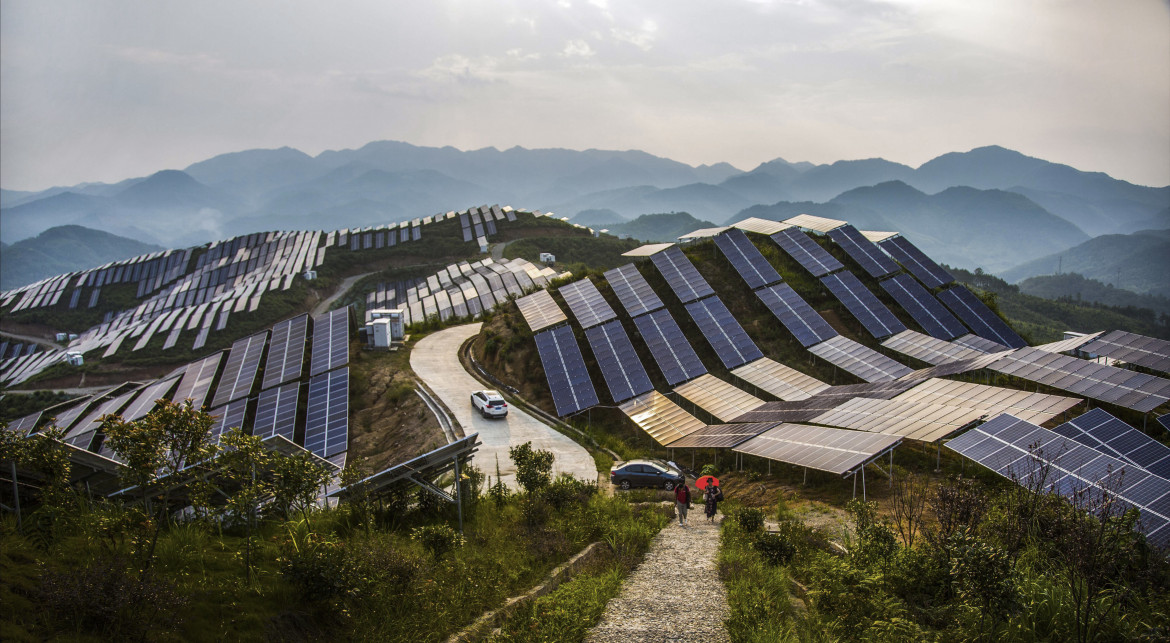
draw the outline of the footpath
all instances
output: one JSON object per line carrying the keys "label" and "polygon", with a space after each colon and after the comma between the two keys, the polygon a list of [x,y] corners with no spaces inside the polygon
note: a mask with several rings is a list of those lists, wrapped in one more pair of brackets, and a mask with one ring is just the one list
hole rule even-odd
{"label": "footpath", "polygon": [[608,604],[600,622],[586,637],[586,643],[676,643],[687,642],[718,643],[730,641],[723,624],[729,610],[725,588],[718,575],[717,560],[720,533],[718,525],[706,524],[701,504],[693,504],[686,528],[680,527],[676,519],[656,536],[642,562],[627,578],[619,595]]}

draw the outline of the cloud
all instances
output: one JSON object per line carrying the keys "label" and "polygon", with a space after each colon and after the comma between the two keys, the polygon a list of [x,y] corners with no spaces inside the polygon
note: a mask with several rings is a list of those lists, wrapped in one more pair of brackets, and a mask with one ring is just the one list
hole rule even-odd
{"label": "cloud", "polygon": [[569,58],[576,57],[592,57],[596,53],[588,43],[582,39],[576,39],[566,42],[562,51],[562,55]]}

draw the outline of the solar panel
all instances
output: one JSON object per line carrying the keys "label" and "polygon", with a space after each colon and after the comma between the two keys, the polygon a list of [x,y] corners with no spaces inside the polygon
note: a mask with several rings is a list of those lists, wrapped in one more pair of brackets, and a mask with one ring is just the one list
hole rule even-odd
{"label": "solar panel", "polygon": [[77,420],[90,409],[95,401],[92,396],[87,396],[77,400],[75,405],[63,410],[56,410],[56,407],[46,410],[47,416],[53,420],[51,425],[67,432]]}
{"label": "solar panel", "polygon": [[872,460],[883,455],[900,444],[901,438],[895,436],[786,423],[769,430],[734,447],[732,451],[845,476],[851,474]]}
{"label": "solar panel", "polygon": [[731,370],[733,375],[782,400],[801,400],[806,399],[828,388],[829,384],[765,357]]}
{"label": "solar panel", "polygon": [[753,290],[781,281],[781,277],[775,269],[763,256],[743,231],[736,228],[732,228],[714,237],[715,243],[749,287]]}
{"label": "solar panel", "polygon": [[218,407],[250,394],[255,383],[261,357],[270,331],[266,331],[233,342],[224,371],[216,390],[211,407]]}
{"label": "solar panel", "polygon": [[928,287],[933,289],[954,281],[954,277],[930,258],[907,239],[901,236],[897,236],[878,242],[879,246],[888,253]]}
{"label": "solar panel", "polygon": [[678,383],[706,373],[706,369],[689,343],[677,323],[666,309],[661,309],[654,312],[633,318],[635,323],[668,384],[672,386]]}
{"label": "solar panel", "polygon": [[571,311],[583,328],[589,328],[616,318],[616,314],[591,280],[585,278],[560,287],[559,292],[564,298]]}
{"label": "solar panel", "polygon": [[766,421],[789,422],[800,422],[809,421],[822,414],[832,410],[857,397],[876,399],[891,399],[919,384],[922,380],[891,380],[893,381],[845,385],[829,387],[806,399],[793,401],[767,402],[759,407],[735,419],[735,422],[761,422]]}
{"label": "solar panel", "polygon": [[953,343],[985,353],[997,353],[1011,350],[1009,347],[994,341],[986,339],[974,334],[967,334],[953,340]]}
{"label": "solar panel", "polygon": [[11,422],[7,425],[6,430],[12,431],[20,435],[27,435],[32,432],[43,415],[43,411],[38,411],[34,413],[15,420]]}
{"label": "solar panel", "polygon": [[[516,305],[531,329],[534,333],[553,325],[566,321],[567,317],[549,293],[543,289],[532,294],[515,300]],[[481,299],[484,294],[481,289]]]}
{"label": "solar panel", "polygon": [[762,405],[764,401],[710,374],[705,374],[676,387],[673,391],[706,411],[723,422],[728,422],[741,415]]}
{"label": "solar panel", "polygon": [[308,325],[308,315],[301,315],[276,324],[272,329],[272,335],[261,388],[267,389],[287,381],[301,378]]}
{"label": "solar panel", "polygon": [[207,395],[224,354],[222,351],[195,362],[190,363],[187,368],[173,398],[176,402],[180,402],[191,398],[193,407],[197,409],[203,408],[207,401]]}
{"label": "solar panel", "polygon": [[745,423],[709,425],[695,431],[671,443],[669,448],[730,448],[742,443],[778,425],[778,422],[765,422],[761,423]]}
{"label": "solar panel", "polygon": [[1030,346],[1008,353],[988,367],[994,370],[1010,375],[1145,413],[1170,400],[1170,380],[1059,354],[1050,353]]}
{"label": "solar panel", "polygon": [[243,398],[213,409],[209,413],[215,418],[210,431],[210,442],[217,444],[224,433],[234,428],[243,428],[249,398]]}
{"label": "solar panel", "polygon": [[730,369],[763,357],[762,353],[720,299],[716,295],[686,304],[686,309],[702,333],[726,367]]}
{"label": "solar panel", "polygon": [[118,414],[131,400],[140,389],[136,388],[113,397],[106,398],[94,408],[65,434],[64,442],[82,449],[89,450],[96,435],[96,431],[100,426],[101,417],[111,414]]}
{"label": "solar panel", "polygon": [[910,275],[902,273],[879,283],[917,323],[931,336],[945,340],[949,340],[964,334],[968,331],[932,294]]}
{"label": "solar panel", "polygon": [[1163,372],[1170,372],[1170,341],[1148,337],[1124,331],[1116,330],[1083,346],[1080,350],[1091,355],[1102,355],[1124,362]]}
{"label": "solar panel", "polygon": [[1168,431],[1170,431],[1170,413],[1166,413],[1168,414],[1161,415],[1156,418],[1156,420],[1162,427]]}
{"label": "solar panel", "polygon": [[932,442],[947,437],[985,416],[985,410],[975,408],[915,402],[899,397],[891,399],[854,398],[812,420],[816,423],[843,428],[893,435],[924,442]]}
{"label": "solar panel", "polygon": [[263,438],[275,435],[280,435],[290,440],[294,440],[296,415],[300,386],[300,382],[292,382],[281,386],[262,391],[259,396],[252,434]]}
{"label": "solar panel", "polygon": [[969,327],[979,336],[999,343],[1010,348],[1020,348],[1027,346],[1026,342],[997,315],[965,287],[957,285],[939,293],[938,298],[949,308]]}
{"label": "solar panel", "polygon": [[1124,506],[1138,507],[1140,515],[1138,527],[1150,543],[1160,548],[1170,544],[1170,481],[1130,464],[1008,414],[1003,414],[946,443],[947,447],[983,465],[1002,476],[1030,487],[1039,488],[1070,498],[1086,489],[1107,487]]}
{"label": "solar panel", "polygon": [[821,281],[867,330],[875,338],[880,339],[906,330],[905,325],[854,275],[847,270],[822,277]]}
{"label": "solar panel", "polygon": [[558,416],[563,417],[598,404],[598,398],[571,327],[563,326],[542,332],[534,337]]}
{"label": "solar panel", "polygon": [[684,410],[672,401],[657,391],[651,391],[620,404],[620,410],[659,444],[666,446],[706,426],[705,424]]}
{"label": "solar panel", "polygon": [[604,276],[630,317],[636,317],[647,312],[662,308],[664,304],[635,266],[630,263],[605,272]]}
{"label": "solar panel", "polygon": [[952,363],[985,355],[985,353],[911,330],[906,330],[883,341],[881,346],[934,365]]}
{"label": "solar panel", "polygon": [[790,224],[782,223],[776,221],[754,217],[751,217],[732,224],[733,227],[746,231],[766,235],[770,235],[785,229],[792,227]]}
{"label": "solar panel", "polygon": [[844,268],[843,264],[829,253],[805,233],[798,228],[789,228],[771,235],[771,239],[775,242],[791,257],[814,276],[819,277]]}
{"label": "solar panel", "polygon": [[868,382],[874,382],[894,380],[913,373],[911,369],[865,346],[843,336],[837,336],[808,349],[811,353]]}
{"label": "solar panel", "polygon": [[963,407],[980,409],[990,417],[1007,412],[1020,419],[1037,423],[1046,422],[1083,402],[1078,398],[1046,394],[952,380],[932,378],[895,397],[898,401]]}
{"label": "solar panel", "polygon": [[1129,462],[1163,478],[1170,479],[1170,448],[1157,441],[1100,408],[1097,408],[1054,428],[1055,432],[1111,456]]}
{"label": "solar panel", "polygon": [[169,393],[179,380],[177,376],[161,380],[150,385],[145,389],[134,400],[122,413],[123,420],[130,422],[143,418],[151,412],[160,398],[167,398]]}
{"label": "solar panel", "polygon": [[878,246],[864,237],[857,229],[850,225],[845,225],[828,232],[829,237],[833,240],[871,276],[877,278],[899,271],[898,265],[881,251]]}
{"label": "solar panel", "polygon": [[826,232],[848,224],[846,221],[832,219],[805,214],[801,214],[785,220],[784,223],[794,226],[805,228],[822,232]]}
{"label": "solar panel", "polygon": [[777,284],[756,290],[755,293],[774,315],[795,337],[803,346],[807,347],[838,335],[837,331],[822,317],[792,288],[786,284]]}
{"label": "solar panel", "polygon": [[665,279],[669,286],[682,302],[687,303],[714,294],[714,291],[689,260],[676,245],[651,255],[651,259]]}
{"label": "solar panel", "polygon": [[310,375],[314,376],[326,371],[346,365],[349,361],[349,307],[343,307],[315,317],[313,321],[314,326],[310,364]]}
{"label": "solar panel", "polygon": [[630,340],[620,322],[615,320],[586,330],[586,336],[614,401],[620,402],[653,389],[653,385]]}
{"label": "solar panel", "polygon": [[304,447],[309,451],[323,458],[329,458],[347,450],[348,434],[349,368],[347,367],[320,374],[311,378],[309,382]]}

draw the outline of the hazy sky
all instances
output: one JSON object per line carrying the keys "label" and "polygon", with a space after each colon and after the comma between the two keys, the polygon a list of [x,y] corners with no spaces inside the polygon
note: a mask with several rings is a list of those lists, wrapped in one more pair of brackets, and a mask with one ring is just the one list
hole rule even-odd
{"label": "hazy sky", "polygon": [[915,166],[939,154],[992,144],[1147,185],[1170,185],[1170,4],[1165,0],[511,0],[385,0],[321,2],[100,1],[4,0],[0,5],[0,187],[25,190],[90,181],[113,181],[186,165],[223,152],[288,145],[312,154],[389,138],[422,145],[636,149],[694,164],[728,161],[745,170],[772,158],[821,162],[879,156]]}

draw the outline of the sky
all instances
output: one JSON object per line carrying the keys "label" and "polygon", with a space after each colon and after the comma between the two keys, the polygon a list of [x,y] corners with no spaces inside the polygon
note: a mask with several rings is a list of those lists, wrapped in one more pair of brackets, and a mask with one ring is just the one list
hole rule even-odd
{"label": "sky", "polygon": [[994,145],[1145,185],[1170,185],[1170,3],[1165,0],[577,0],[340,0],[336,2],[266,1],[3,0],[0,4],[0,187],[19,191],[143,176],[233,151],[290,146],[311,154],[389,139],[427,146],[636,149],[695,165],[726,161],[745,171],[774,158],[817,163],[878,157],[915,166],[944,153]]}

